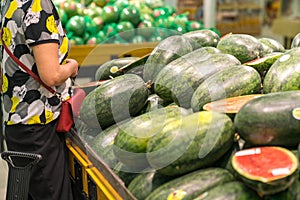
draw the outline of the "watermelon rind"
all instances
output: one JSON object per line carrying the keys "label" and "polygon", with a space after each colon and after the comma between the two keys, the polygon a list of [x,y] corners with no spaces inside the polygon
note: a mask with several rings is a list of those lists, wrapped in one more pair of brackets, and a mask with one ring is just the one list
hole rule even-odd
{"label": "watermelon rind", "polygon": [[243,64],[249,66],[250,66],[257,70],[263,79],[265,75],[269,69],[274,63],[275,61],[281,57],[284,53],[282,52],[271,52],[273,53],[269,53],[260,58],[254,60]]}

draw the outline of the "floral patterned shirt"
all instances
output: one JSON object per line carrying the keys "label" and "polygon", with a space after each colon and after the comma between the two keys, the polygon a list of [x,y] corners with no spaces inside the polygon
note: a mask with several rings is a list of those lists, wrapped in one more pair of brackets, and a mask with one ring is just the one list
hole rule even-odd
{"label": "floral patterned shirt", "polygon": [[[68,54],[69,48],[69,43],[64,31],[56,8],[51,0],[1,0],[5,1],[2,5],[2,13],[1,17],[2,21],[2,37],[5,44],[15,56],[31,70],[38,75],[37,68],[31,46],[40,44],[54,42],[59,44],[58,54],[60,63],[64,62]],[[57,97],[42,86],[13,61],[3,49],[1,66],[2,74],[2,86],[3,118],[6,125],[21,124],[46,124],[54,120],[59,116],[61,103]],[[71,81],[69,78],[63,85],[52,88],[65,97],[70,96]],[[9,4],[6,9],[3,9],[5,3]]]}

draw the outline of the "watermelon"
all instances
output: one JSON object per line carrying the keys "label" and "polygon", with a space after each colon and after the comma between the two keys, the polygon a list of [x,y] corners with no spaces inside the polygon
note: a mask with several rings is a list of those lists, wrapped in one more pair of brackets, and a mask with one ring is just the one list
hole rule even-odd
{"label": "watermelon", "polygon": [[256,70],[251,67],[239,65],[240,66],[232,66],[228,68],[223,69],[209,77],[202,83],[198,87],[193,94],[191,101],[191,106],[194,112],[198,111],[203,110],[203,106],[207,103],[214,101],[231,97],[257,93],[260,93],[261,89],[261,78],[259,74]]}
{"label": "watermelon", "polygon": [[157,169],[159,173],[171,176],[176,176],[188,173],[198,169],[211,166],[230,149],[233,144],[234,138],[234,130],[233,123],[227,115],[220,113],[215,113],[207,111],[202,111],[182,117],[182,119],[172,121],[165,126],[161,132],[150,139],[147,146],[147,159],[152,168]]}
{"label": "watermelon", "polygon": [[119,122],[137,114],[145,105],[149,94],[145,83],[142,78],[137,75],[131,74],[124,74],[108,81],[99,86],[89,93],[85,98],[82,103],[80,110],[80,116],[81,120],[91,127],[104,129],[108,127],[117,122]]}
{"label": "watermelon", "polygon": [[211,188],[234,180],[234,178],[232,174],[226,170],[221,168],[207,168],[192,172],[183,176],[176,178],[162,185],[156,189],[152,192],[150,194],[145,200],[153,200],[172,199],[189,200],[194,198],[205,191]]}
{"label": "watermelon", "polygon": [[284,46],[281,43],[274,39],[266,37],[264,37],[257,39],[261,42],[263,49],[263,55],[268,54],[274,52],[284,52],[285,50]]}
{"label": "watermelon", "polygon": [[136,117],[124,124],[120,127],[117,134],[115,138],[114,148],[115,156],[126,166],[128,171],[132,171],[136,172],[138,171],[145,170],[149,165],[146,159],[146,150],[148,142],[151,138],[159,134],[167,124],[175,120],[180,120],[184,116],[190,114],[190,111],[180,107],[176,106],[167,106],[167,107],[155,110]]}
{"label": "watermelon", "polygon": [[201,84],[208,78],[217,72],[222,70],[226,68],[231,68],[231,67],[239,65],[240,63],[235,57],[229,54],[218,53],[213,55],[208,59],[203,62],[193,65],[181,73],[181,77],[180,75],[177,80],[176,78],[176,83],[172,89],[172,98],[176,104],[182,107],[189,108],[191,107],[191,100],[194,93],[199,86]]}
{"label": "watermelon", "polygon": [[[191,99],[193,94],[199,85],[206,79],[213,74],[220,70],[224,68],[228,68],[235,65],[239,65],[240,63],[235,57],[229,54],[216,53],[211,56],[205,56],[202,61],[201,58],[194,60],[195,59],[188,60],[190,61],[184,60],[180,62],[186,62],[182,65],[178,65],[174,67],[168,72],[162,71],[157,76],[160,80],[157,82],[155,82],[154,90],[162,98],[166,96],[165,92],[171,93],[173,101],[178,105],[185,108],[190,108]],[[166,90],[166,85],[168,87]],[[199,51],[202,49],[198,49]],[[169,68],[165,69],[168,70]]]}
{"label": "watermelon", "polygon": [[156,76],[160,70],[164,68],[167,64],[176,59],[192,51],[193,50],[192,46],[187,38],[184,37],[179,35],[175,35],[166,38],[160,42],[159,43],[154,49],[146,62],[144,66],[144,74],[143,72],[145,82],[152,82],[155,80]]}
{"label": "watermelon", "polygon": [[293,90],[299,90],[300,88],[299,82],[300,80],[300,47],[296,47],[289,50],[287,51],[278,59],[275,62],[270,68],[266,74],[263,83],[263,87],[264,93],[268,93],[275,92]]}
{"label": "watermelon", "polygon": [[258,39],[253,36],[246,34],[227,34],[221,38],[217,46],[217,48],[223,52],[223,53],[227,53],[233,55],[238,59],[239,59],[242,64],[258,58],[262,56],[263,56],[263,49],[262,45],[259,41]]}
{"label": "watermelon", "polygon": [[245,149],[236,152],[232,158],[232,164],[233,168],[244,183],[250,187],[255,190],[261,195],[266,195],[275,194],[282,191],[286,190],[295,180],[298,173],[298,159],[292,152],[287,149],[281,147],[275,146],[260,146],[262,147],[257,147]]}
{"label": "watermelon", "polygon": [[144,199],[154,190],[163,184],[173,179],[172,178],[172,177],[161,175],[154,170],[146,173],[142,173],[138,175],[132,180],[128,186],[128,190],[139,200],[143,200]]}
{"label": "watermelon", "polygon": [[154,92],[163,99],[167,101],[173,102],[174,101],[172,97],[172,91],[175,86],[177,83],[176,79],[179,79],[184,71],[189,68],[199,63],[201,63],[208,59],[212,54],[219,53],[220,51],[214,47],[202,47],[187,54],[171,62],[159,72],[156,78],[154,85]]}
{"label": "watermelon", "polygon": [[259,200],[261,199],[257,193],[253,190],[248,187],[244,184],[240,182],[236,181],[230,181],[232,182],[227,182],[221,185],[218,185],[204,192],[194,199],[195,200]]}
{"label": "watermelon", "polygon": [[271,52],[273,53],[269,53],[260,58],[254,60],[243,64],[249,66],[250,66],[257,70],[263,80],[265,75],[269,69],[274,63],[276,60],[280,58],[283,54],[282,52]]}
{"label": "watermelon", "polygon": [[265,195],[263,198],[263,200],[299,200],[300,198],[300,177],[293,182],[291,186],[290,186],[285,190],[281,192],[275,194],[269,195]]}
{"label": "watermelon", "polygon": [[94,154],[99,156],[101,160],[103,160],[108,166],[112,168],[116,166],[119,162],[115,155],[114,156],[113,148],[114,144],[114,140],[117,134],[120,125],[129,120],[124,120],[124,121],[114,124],[99,133],[94,137],[92,141],[89,142],[89,146],[90,146],[94,153]]}
{"label": "watermelon", "polygon": [[220,39],[219,35],[213,31],[208,29],[203,29],[199,30],[196,30],[188,32],[182,35],[190,40],[194,50],[199,48],[208,46],[212,47],[216,47]]}
{"label": "watermelon", "polygon": [[247,143],[254,145],[278,145],[288,147],[297,146],[300,141],[300,91],[287,91],[285,92],[270,93],[253,99],[244,105],[236,115],[234,120],[234,124],[237,132]]}
{"label": "watermelon", "polygon": [[300,33],[299,33],[292,39],[291,48],[300,47]]}
{"label": "watermelon", "polygon": [[113,169],[112,167],[112,170],[117,177],[122,181],[125,187],[129,187],[128,186],[133,180],[134,179],[139,175],[139,173],[129,172],[124,167],[123,163],[119,162],[118,162],[116,166],[115,165]]}
{"label": "watermelon", "polygon": [[132,62],[137,60],[140,57],[125,57],[123,58],[119,58],[113,59],[104,63],[105,64],[100,65],[96,71],[95,76],[95,80],[105,80],[109,79],[113,77],[119,76],[124,74],[124,72],[123,71],[119,71],[120,68]]}

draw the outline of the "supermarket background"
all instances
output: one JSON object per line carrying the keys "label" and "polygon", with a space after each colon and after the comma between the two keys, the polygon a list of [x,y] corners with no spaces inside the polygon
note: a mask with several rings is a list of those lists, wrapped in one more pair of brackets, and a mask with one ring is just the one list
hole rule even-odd
{"label": "supermarket background", "polygon": [[[253,35],[257,37],[271,37],[284,44],[287,48],[290,44],[291,40],[300,30],[300,1],[296,0],[216,0],[165,0],[164,3],[175,8],[176,15],[186,17],[190,21],[200,22],[201,28],[213,28],[222,35],[230,32],[237,33],[245,33]],[[69,30],[69,37],[72,41],[72,50],[71,55],[80,57],[82,66],[84,66],[83,70],[79,72],[79,79],[87,83],[90,79],[89,75],[94,76],[93,69],[109,59],[120,55],[122,51],[128,49],[127,45],[125,49],[104,49],[98,46],[99,52],[94,51],[89,60],[81,57],[78,54],[86,54],[91,52],[95,45],[108,41],[105,43],[125,44],[132,45],[132,48],[148,42],[145,38],[140,37],[135,39],[130,42],[119,39],[117,42],[115,38],[109,42],[107,38],[101,38],[104,33],[98,34],[99,38],[85,35],[84,30],[87,30],[83,23],[81,28],[78,23],[73,27],[67,25],[71,15],[76,16],[79,24],[78,16],[89,15],[91,19],[103,25],[103,22],[95,13],[100,12],[98,5],[104,4],[105,1],[98,0],[94,2],[88,2],[84,1],[78,2],[70,0],[66,3],[62,0],[55,0],[62,15],[67,31]],[[7,165],[1,159],[0,164],[0,200],[5,194],[7,174]],[[96,61],[94,57],[100,54],[108,54]],[[173,27],[175,31],[180,31],[182,27],[176,26],[176,22]],[[159,42],[161,38],[152,38],[151,42]],[[112,25],[114,26],[105,27],[107,32],[117,24]],[[128,30],[133,27],[125,23],[123,28],[127,26]],[[65,11],[70,12],[68,17],[63,12]],[[169,22],[161,21],[160,27],[164,23],[168,24]],[[153,43],[148,46],[153,48]],[[72,5],[77,9],[73,10]],[[150,26],[148,23],[143,26]],[[93,13],[91,9],[96,9]],[[113,30],[114,34],[118,30]],[[155,26],[154,22],[151,26]],[[104,30],[104,26],[100,29]]]}

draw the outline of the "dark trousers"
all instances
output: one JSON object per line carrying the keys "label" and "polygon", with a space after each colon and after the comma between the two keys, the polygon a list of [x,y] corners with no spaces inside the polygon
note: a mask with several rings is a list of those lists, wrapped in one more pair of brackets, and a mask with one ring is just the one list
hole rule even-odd
{"label": "dark trousers", "polygon": [[72,193],[71,182],[69,172],[67,150],[65,142],[65,135],[61,133],[57,133],[55,130],[56,125],[56,121],[45,125],[13,125],[5,127],[5,138],[8,150],[30,153],[42,154],[42,159],[38,164],[33,167],[29,187],[29,199],[40,200],[73,200]]}

